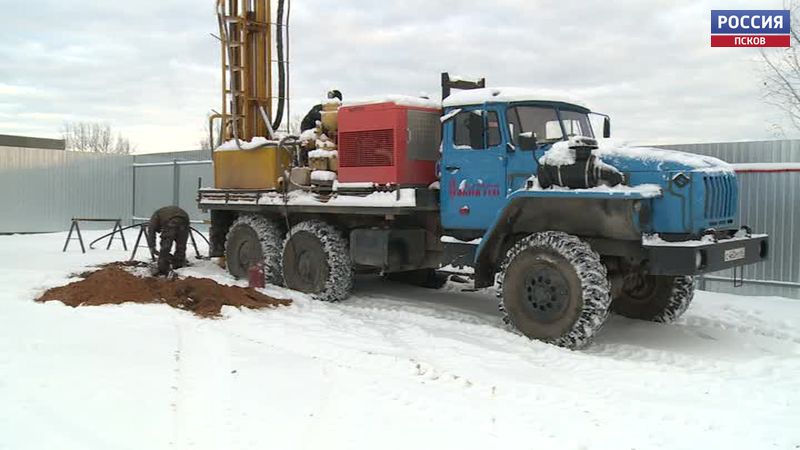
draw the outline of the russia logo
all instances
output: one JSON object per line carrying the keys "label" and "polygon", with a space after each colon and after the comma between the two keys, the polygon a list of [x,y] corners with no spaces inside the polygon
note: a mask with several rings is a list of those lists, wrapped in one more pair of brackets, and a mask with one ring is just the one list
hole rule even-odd
{"label": "russia logo", "polygon": [[711,47],[790,47],[790,12],[786,10],[711,10]]}

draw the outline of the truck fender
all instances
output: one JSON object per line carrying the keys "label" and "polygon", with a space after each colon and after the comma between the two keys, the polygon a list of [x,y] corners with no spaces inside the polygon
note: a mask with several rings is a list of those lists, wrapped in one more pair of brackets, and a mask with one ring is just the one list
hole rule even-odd
{"label": "truck fender", "polygon": [[476,289],[494,285],[494,276],[506,251],[517,239],[535,232],[548,231],[560,231],[585,238],[602,238],[627,241],[640,240],[643,230],[649,226],[650,206],[652,194],[633,191],[555,190],[540,191],[520,190],[511,194],[506,205],[486,231],[476,251],[474,264]]}

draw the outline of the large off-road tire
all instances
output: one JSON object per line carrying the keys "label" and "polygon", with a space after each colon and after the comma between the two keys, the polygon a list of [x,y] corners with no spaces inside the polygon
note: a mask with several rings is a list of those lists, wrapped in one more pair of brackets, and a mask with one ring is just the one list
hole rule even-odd
{"label": "large off-road tire", "polygon": [[346,299],[351,293],[354,282],[354,272],[350,257],[348,240],[338,229],[322,221],[306,221],[293,226],[284,243],[282,260],[284,280],[288,288],[309,294],[316,300],[334,302]]}
{"label": "large off-road tire", "polygon": [[392,281],[409,284],[430,289],[440,289],[445,286],[448,280],[448,275],[438,272],[434,269],[420,269],[409,271],[389,273],[385,274],[385,278]]}
{"label": "large off-road tire", "polygon": [[561,232],[548,231],[530,235],[518,241],[508,250],[498,276],[500,307],[507,322],[529,338],[540,340],[571,349],[581,348],[589,344],[608,318],[611,300],[609,283],[605,266],[601,263],[600,256],[585,242],[574,236]]}
{"label": "large off-road tire", "polygon": [[281,265],[282,244],[284,239],[282,228],[275,222],[261,215],[241,215],[230,227],[227,234],[225,248],[226,262],[229,273],[237,278],[247,278],[250,269],[254,264],[263,263],[266,284],[283,285]]}
{"label": "large off-road tire", "polygon": [[683,315],[688,308],[694,296],[695,284],[693,277],[683,276],[678,277],[637,274],[627,275],[620,293],[612,302],[612,311],[623,316],[635,319],[666,323],[673,322]]}

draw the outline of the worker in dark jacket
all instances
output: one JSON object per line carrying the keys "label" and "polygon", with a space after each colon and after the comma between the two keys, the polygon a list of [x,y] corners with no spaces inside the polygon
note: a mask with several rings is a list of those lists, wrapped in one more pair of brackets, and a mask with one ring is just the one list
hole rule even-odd
{"label": "worker in dark jacket", "polygon": [[[321,113],[323,106],[322,104],[315,105],[303,119],[301,123],[301,132],[307,130],[316,128],[317,122],[322,120],[321,117]],[[338,90],[333,90],[328,92],[327,97],[329,99],[337,99],[341,102],[343,98],[342,93]]]}
{"label": "worker in dark jacket", "polygon": [[[156,233],[160,233],[161,237],[158,255],[158,274],[167,275],[170,271],[170,267],[177,269],[186,265],[186,247],[190,229],[190,222],[188,214],[178,206],[168,206],[159,209],[153,214],[149,222],[147,240],[151,252],[155,254]],[[174,256],[170,254],[174,241],[175,247]]]}

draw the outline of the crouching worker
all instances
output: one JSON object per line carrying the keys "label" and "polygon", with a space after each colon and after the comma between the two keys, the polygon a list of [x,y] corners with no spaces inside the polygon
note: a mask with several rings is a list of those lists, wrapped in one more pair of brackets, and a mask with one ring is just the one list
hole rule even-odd
{"label": "crouching worker", "polygon": [[[156,253],[156,233],[160,233],[161,237],[158,255],[157,275],[168,275],[172,270],[186,266],[186,247],[190,229],[190,222],[188,214],[178,206],[168,206],[159,209],[153,214],[149,222],[147,239],[149,247],[152,253]],[[170,253],[174,242],[175,249],[174,256]]]}

